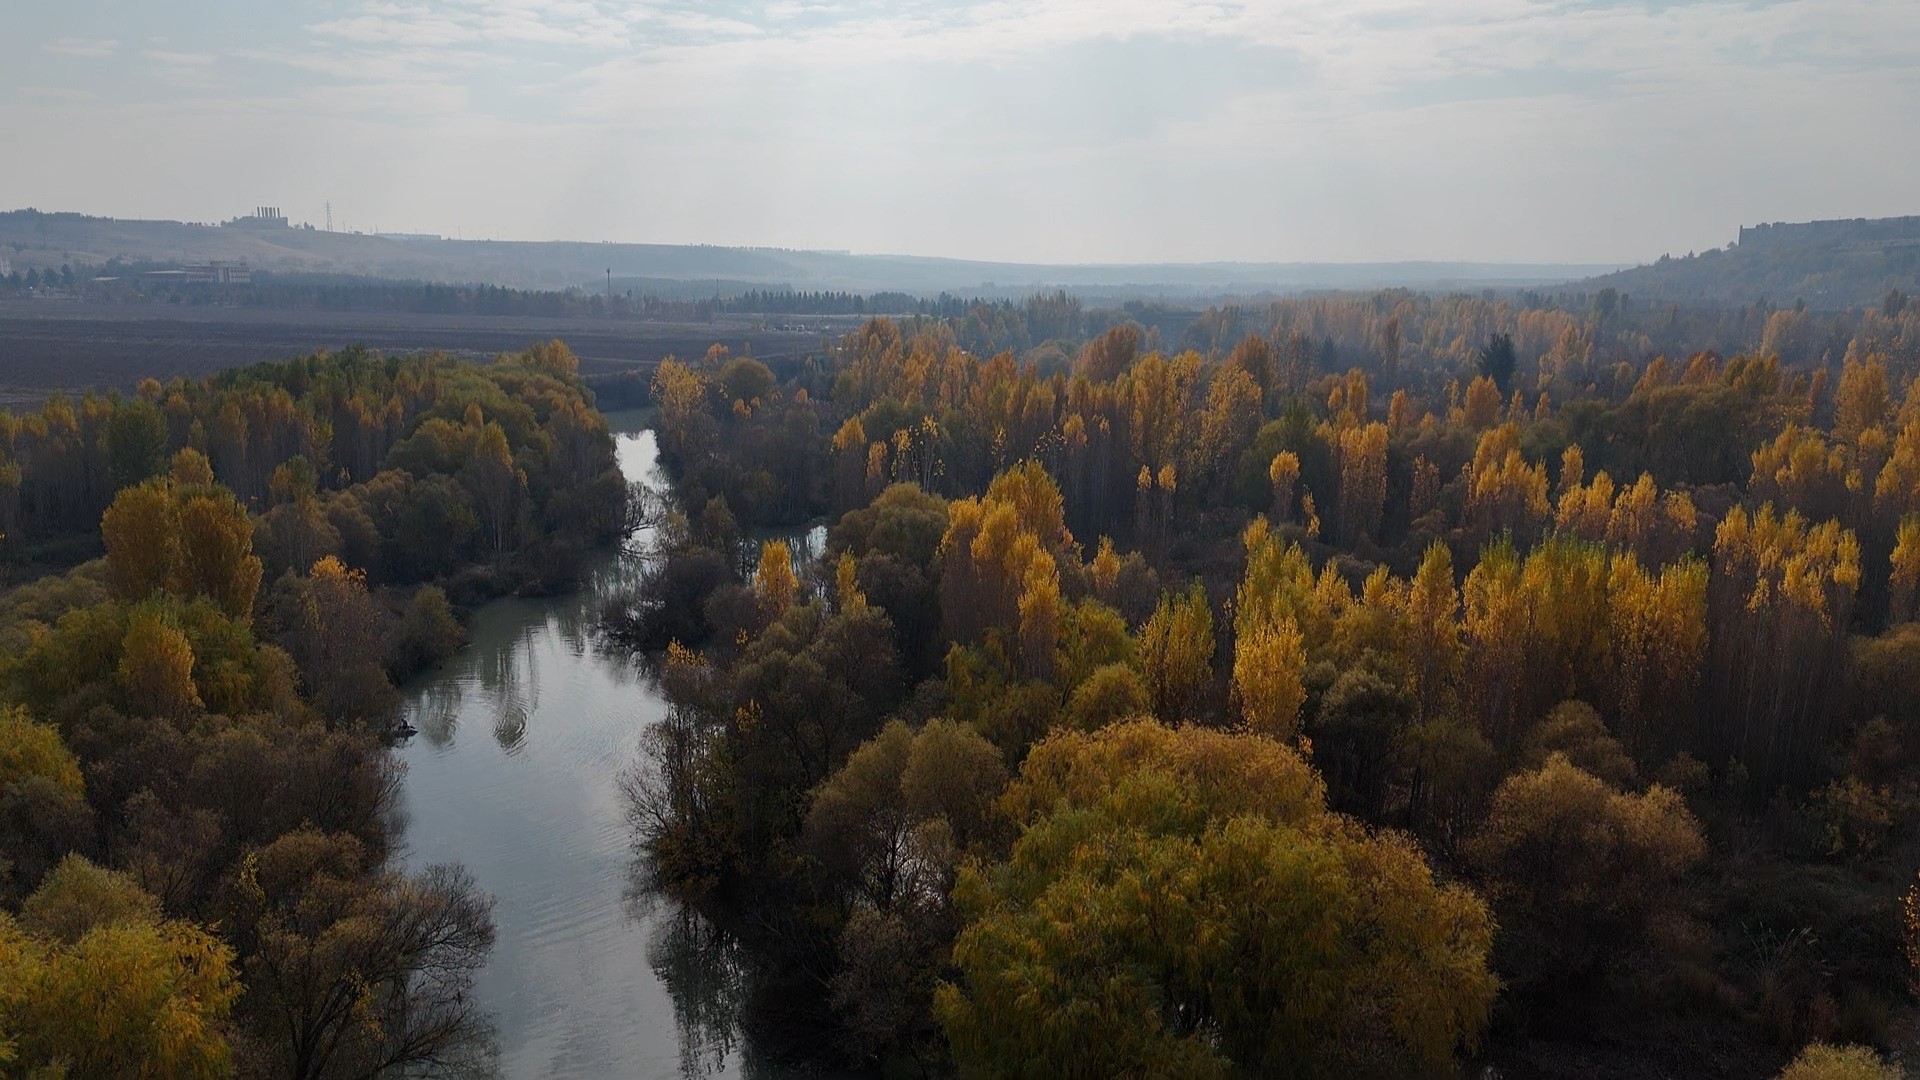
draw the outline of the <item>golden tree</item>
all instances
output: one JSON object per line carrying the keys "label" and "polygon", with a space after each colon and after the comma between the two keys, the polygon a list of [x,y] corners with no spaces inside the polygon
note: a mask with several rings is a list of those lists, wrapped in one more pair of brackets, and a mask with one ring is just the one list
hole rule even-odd
{"label": "golden tree", "polygon": [[1480,439],[1472,462],[1468,466],[1469,487],[1467,517],[1482,538],[1510,531],[1518,542],[1530,542],[1551,516],[1545,466],[1528,464],[1519,447],[1519,429],[1510,422],[1486,432]]}
{"label": "golden tree", "polygon": [[1409,660],[1418,715],[1423,718],[1446,713],[1453,703],[1462,671],[1464,652],[1459,621],[1460,597],[1455,585],[1450,551],[1443,542],[1436,541],[1429,545],[1403,599],[1407,654]]}
{"label": "golden tree", "polygon": [[1379,531],[1387,490],[1386,464],[1387,448],[1387,429],[1384,424],[1374,423],[1347,428],[1340,436],[1340,486],[1339,490],[1340,538],[1343,543],[1350,544],[1369,539]]}
{"label": "golden tree", "polygon": [[1298,628],[1291,620],[1283,620],[1276,625],[1258,624],[1248,634],[1236,636],[1232,676],[1232,696],[1241,718],[1251,732],[1286,740],[1297,734],[1306,693],[1303,682],[1306,663],[1304,644]]}
{"label": "golden tree", "polygon": [[1847,662],[1846,637],[1855,594],[1860,584],[1860,546],[1853,533],[1833,521],[1813,526],[1795,510],[1780,516],[1769,503],[1754,514],[1735,506],[1718,526],[1709,589],[1710,624],[1714,630],[1710,651],[1710,699],[1714,704],[1711,732],[1715,753],[1744,764],[1759,789],[1769,790],[1786,775],[1804,773],[1823,744],[1832,714],[1828,706]]}
{"label": "golden tree", "polygon": [[783,539],[763,542],[754,579],[754,588],[764,617],[775,621],[792,606],[798,591],[798,581],[793,569],[793,559],[788,545]]}
{"label": "golden tree", "polygon": [[1202,586],[1198,582],[1178,597],[1164,593],[1155,612],[1141,630],[1138,650],[1143,676],[1152,697],[1155,715],[1171,719],[1189,718],[1212,680],[1212,659],[1215,645],[1211,609]]}
{"label": "golden tree", "polygon": [[1499,414],[1502,398],[1499,388],[1491,378],[1483,375],[1475,378],[1468,386],[1465,397],[1463,421],[1467,426],[1475,430],[1483,430],[1493,427],[1499,420]]}
{"label": "golden tree", "polygon": [[57,867],[23,908],[23,923],[0,911],[0,1027],[13,1065],[25,1067],[29,1075],[215,1077],[230,1075],[233,1067],[226,1022],[240,988],[233,971],[234,952],[198,926],[159,918],[158,904],[124,876],[103,871],[75,857]]}
{"label": "golden tree", "polygon": [[1889,593],[1889,623],[1911,622],[1920,616],[1920,551],[1920,515],[1908,515],[1901,520],[1890,560]]}
{"label": "golden tree", "polygon": [[1281,451],[1274,456],[1269,465],[1268,478],[1272,494],[1272,513],[1276,521],[1287,522],[1293,520],[1293,510],[1296,499],[1301,465],[1298,454],[1292,451]]}
{"label": "golden tree", "polygon": [[179,719],[202,706],[202,700],[193,678],[195,657],[192,645],[184,633],[169,623],[162,611],[152,606],[144,606],[133,613],[122,645],[117,674],[122,688],[133,705],[148,715]]}
{"label": "golden tree", "polygon": [[1845,359],[1834,402],[1834,438],[1845,443],[1856,443],[1863,432],[1878,426],[1885,420],[1892,403],[1884,357],[1870,356],[1864,361],[1849,356]]}

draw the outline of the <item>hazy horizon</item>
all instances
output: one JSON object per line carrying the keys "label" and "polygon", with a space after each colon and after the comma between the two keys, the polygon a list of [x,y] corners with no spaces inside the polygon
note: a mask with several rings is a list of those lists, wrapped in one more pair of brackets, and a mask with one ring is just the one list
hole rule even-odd
{"label": "hazy horizon", "polygon": [[[1632,262],[1589,262],[1569,260],[1482,260],[1439,258],[1403,259],[1242,259],[1042,261],[949,255],[915,250],[864,250],[841,247],[797,247],[756,243],[720,244],[702,241],[665,242],[648,240],[619,240],[574,236],[526,237],[460,236],[411,230],[364,229],[336,227],[338,234],[400,240],[430,237],[449,241],[576,245],[657,246],[840,256],[862,259],[897,259],[973,263],[985,266],[1018,265],[1040,268],[1083,269],[1150,267],[1321,266],[1335,267],[1408,266],[1562,267],[1576,269],[1631,266]],[[56,206],[0,206],[0,213],[35,212],[51,215],[78,214],[84,218],[142,225],[159,224],[218,229],[258,208],[248,208],[223,220],[191,220],[176,216],[131,216],[92,209]],[[318,231],[324,225],[294,216],[289,219],[289,228],[300,229],[309,223]]]}
{"label": "hazy horizon", "polygon": [[698,7],[673,3],[314,0],[259,8],[204,0],[159,11],[81,0],[18,10],[0,47],[9,91],[0,110],[14,150],[0,174],[0,204],[119,217],[221,221],[265,203],[321,227],[330,200],[336,228],[463,237],[765,247],[1046,264],[1475,262],[1627,265],[1727,244],[1742,223],[1914,213],[1908,176],[1920,160],[1920,6],[1888,0],[1590,3],[1477,0],[1445,9],[1385,0],[1269,6],[1175,2],[886,4],[794,0]]}

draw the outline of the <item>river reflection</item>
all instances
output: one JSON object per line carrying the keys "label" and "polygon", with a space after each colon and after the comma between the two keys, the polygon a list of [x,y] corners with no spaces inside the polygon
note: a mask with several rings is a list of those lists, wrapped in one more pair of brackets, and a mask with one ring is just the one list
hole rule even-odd
{"label": "river reflection", "polygon": [[[467,649],[405,689],[407,718],[420,733],[397,751],[406,768],[401,811],[407,865],[462,862],[496,899],[497,948],[475,986],[497,1025],[503,1074],[510,1077],[732,1078],[769,1076],[738,1033],[743,963],[734,944],[692,911],[650,894],[639,871],[620,775],[638,758],[641,735],[667,708],[646,666],[602,641],[594,630],[603,599],[633,579],[636,559],[610,554],[594,567],[584,588],[567,597],[499,600],[477,612]],[[615,418],[622,469],[630,479],[653,478],[654,438],[630,416]]]}

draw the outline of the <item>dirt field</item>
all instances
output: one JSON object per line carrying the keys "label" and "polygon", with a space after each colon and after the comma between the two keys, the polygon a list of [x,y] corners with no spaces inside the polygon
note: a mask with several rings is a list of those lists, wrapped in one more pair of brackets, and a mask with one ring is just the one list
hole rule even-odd
{"label": "dirt field", "polygon": [[[36,403],[54,390],[128,389],[145,377],[197,376],[232,367],[358,344],[392,353],[436,349],[477,358],[520,349],[535,341],[560,337],[581,357],[583,370],[590,374],[658,361],[663,355],[699,356],[715,341],[769,360],[819,351],[823,334],[760,329],[760,320],[745,316],[704,324],[575,319],[264,311],[226,308],[113,305],[47,300],[0,302],[0,408]],[[836,337],[858,323],[853,319],[829,320],[807,319]]]}

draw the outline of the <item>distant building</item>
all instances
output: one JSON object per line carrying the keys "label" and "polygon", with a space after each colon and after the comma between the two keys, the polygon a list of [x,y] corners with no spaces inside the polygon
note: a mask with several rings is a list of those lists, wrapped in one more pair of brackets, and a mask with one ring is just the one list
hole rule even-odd
{"label": "distant building", "polygon": [[261,206],[255,208],[254,214],[235,218],[226,224],[230,227],[256,229],[283,229],[289,227],[289,223],[279,207]]}
{"label": "distant building", "polygon": [[6,277],[10,276],[12,272],[12,268],[8,259],[0,255],[0,277]]}
{"label": "distant building", "polygon": [[158,284],[205,284],[231,286],[251,285],[250,267],[244,262],[215,262],[184,265],[177,269],[145,272],[140,276],[143,281]]}

